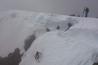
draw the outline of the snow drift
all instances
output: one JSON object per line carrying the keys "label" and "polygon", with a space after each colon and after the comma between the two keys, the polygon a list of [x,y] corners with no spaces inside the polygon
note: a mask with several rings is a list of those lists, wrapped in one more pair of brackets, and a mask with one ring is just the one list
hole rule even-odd
{"label": "snow drift", "polygon": [[[20,63],[20,65],[91,65],[95,62],[97,62],[98,56],[98,43],[97,39],[98,35],[98,19],[90,18],[72,17],[63,15],[53,14],[40,13],[36,12],[22,11],[9,11],[5,12],[1,12],[0,15],[0,56],[4,57],[8,55],[8,54],[12,52],[17,48],[19,48],[22,55],[23,52],[24,54]],[[32,44],[29,49],[25,52],[25,51],[24,47],[25,43],[32,43]],[[35,37],[34,38],[34,39],[31,38]],[[28,40],[29,38],[29,42]],[[33,40],[35,41],[32,41]]]}
{"label": "snow drift", "polygon": [[[71,27],[71,29],[65,32],[64,30],[59,30],[48,32],[36,39],[30,48],[24,55],[20,64],[21,65],[92,65],[96,62],[98,62],[98,49],[97,51],[98,47],[98,19],[90,18],[82,18],[72,17],[78,20],[78,23]],[[51,24],[50,29],[52,26],[51,22],[50,21],[49,24]]]}
{"label": "snow drift", "polygon": [[[98,54],[98,32],[90,30],[84,29],[73,29],[69,30],[67,32],[61,31],[54,31],[46,33],[35,40],[35,41],[30,48],[25,54],[22,59],[22,63],[21,61],[20,65],[92,65],[95,61],[96,63],[96,61]],[[36,58],[36,54],[39,52],[38,56],[40,57]]]}
{"label": "snow drift", "polygon": [[[21,51],[21,53],[24,53],[24,46],[25,40],[26,40],[31,36],[32,38],[32,35],[35,35],[36,38],[43,34],[47,32],[47,28],[49,30],[56,30],[57,26],[61,27],[60,28],[60,30],[67,30],[69,28],[68,25],[69,22],[73,24],[73,22],[69,20],[72,20],[70,19],[66,19],[70,17],[61,15],[56,15],[41,13],[34,12],[24,11],[7,11],[5,12],[0,12],[0,56],[2,56],[3,57],[8,55],[9,53],[14,51],[16,49],[14,48],[19,48]],[[62,26],[63,23],[63,28]],[[51,25],[52,23],[52,27]],[[48,23],[49,22],[51,23]]]}

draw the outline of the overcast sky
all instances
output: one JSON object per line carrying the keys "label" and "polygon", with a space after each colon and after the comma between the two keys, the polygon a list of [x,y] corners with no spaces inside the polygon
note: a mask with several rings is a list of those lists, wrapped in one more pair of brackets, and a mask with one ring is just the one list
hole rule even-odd
{"label": "overcast sky", "polygon": [[53,13],[68,14],[75,14],[73,13],[77,14],[81,14],[83,10],[83,6],[84,8],[86,6],[90,8],[90,12],[89,16],[93,16],[98,17],[98,7],[97,3],[98,5],[98,0],[0,0],[0,11],[9,10],[15,9],[22,10],[28,10],[32,11],[47,12]]}

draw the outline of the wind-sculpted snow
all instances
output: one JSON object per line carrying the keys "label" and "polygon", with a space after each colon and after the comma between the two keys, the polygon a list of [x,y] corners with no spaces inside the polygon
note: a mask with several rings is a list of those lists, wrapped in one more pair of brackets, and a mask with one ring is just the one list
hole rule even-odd
{"label": "wind-sculpted snow", "polygon": [[22,63],[21,61],[20,65],[93,65],[94,61],[95,63],[97,58],[96,56],[98,56],[98,32],[86,29],[71,29],[66,32],[62,31],[53,31],[46,33],[35,40],[35,41],[28,51],[25,53],[22,59]]}
{"label": "wind-sculpted snow", "polygon": [[[65,30],[69,28],[68,25],[69,24],[67,20],[66,22],[67,18],[69,18],[68,16],[58,15],[54,15],[43,13],[34,12],[24,11],[4,11],[6,12],[1,12],[0,15],[0,56],[4,56],[3,57],[8,55],[9,53],[14,51],[15,48],[19,48],[21,51],[21,53],[24,53],[25,52],[24,47],[25,40],[27,40],[30,35],[34,35],[37,38],[47,32],[52,31],[57,29],[57,27],[58,25],[60,30]],[[47,24],[49,22],[53,23],[53,24],[54,28],[53,26],[51,30],[50,28]],[[63,24],[63,28],[62,26]]]}
{"label": "wind-sculpted snow", "polygon": [[56,21],[51,21],[51,20],[50,18],[49,22],[47,22],[45,26],[49,29],[52,30],[57,30],[59,26],[59,30],[64,31],[68,30],[69,28],[78,23],[78,21],[70,17],[71,18],[68,18],[64,21],[58,21],[60,20]]}
{"label": "wind-sculpted snow", "polygon": [[[62,15],[47,13],[43,13],[24,11],[8,11],[6,12],[1,12],[0,15],[0,56],[2,57],[6,57],[10,54],[9,53],[15,52],[13,51],[17,48],[21,49],[20,50],[20,54],[24,54],[22,58],[22,63],[21,61],[20,65],[91,65],[95,60],[95,56],[98,60],[98,57],[96,57],[97,53],[97,50],[96,50],[98,46],[97,43],[97,35],[98,29],[97,31],[98,25],[97,25],[98,20],[97,19],[87,18],[69,17],[71,16]],[[97,60],[95,61],[97,62]]]}

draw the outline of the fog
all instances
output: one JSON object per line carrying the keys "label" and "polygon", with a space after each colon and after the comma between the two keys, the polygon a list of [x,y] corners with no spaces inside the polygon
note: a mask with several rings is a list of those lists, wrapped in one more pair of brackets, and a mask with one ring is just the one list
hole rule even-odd
{"label": "fog", "polygon": [[67,15],[74,14],[81,15],[84,7],[89,7],[90,9],[90,11],[89,16],[92,17],[98,17],[98,12],[97,14],[98,8],[97,6],[98,0],[0,0],[0,11],[12,10],[13,9],[18,10],[16,9],[21,10],[26,10],[30,11],[45,12],[52,13],[67,14]]}

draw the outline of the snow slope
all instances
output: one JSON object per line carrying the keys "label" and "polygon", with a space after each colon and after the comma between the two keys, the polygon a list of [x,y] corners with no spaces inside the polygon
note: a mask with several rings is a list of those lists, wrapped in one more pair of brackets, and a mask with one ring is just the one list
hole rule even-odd
{"label": "snow slope", "polygon": [[[0,12],[0,56],[3,56],[4,57],[4,56],[7,56],[10,52],[13,52],[15,48],[20,48],[21,49],[21,53],[23,53],[24,52],[24,44],[25,42],[24,42],[29,36],[34,34],[36,37],[38,37],[43,34],[46,33],[46,28],[49,28],[50,30],[56,30],[56,28],[58,24],[60,26],[60,30],[65,30],[68,29],[68,25],[67,24],[69,22],[69,20],[66,20],[67,18],[70,18],[68,16],[63,16],[63,15],[53,15],[53,14],[38,13],[38,12],[29,12],[29,11],[15,11],[15,10],[14,11],[5,11],[5,12]],[[53,23],[53,25],[51,29],[51,24],[47,22],[50,22]],[[63,27],[62,27],[62,24],[63,24]],[[72,23],[72,21],[70,21]],[[59,24],[60,24],[60,25]]]}
{"label": "snow slope", "polygon": [[[46,33],[35,40],[35,41],[28,51],[25,53],[20,64],[21,65],[93,65],[93,63],[98,62],[98,49],[97,51],[98,47],[98,19],[94,18],[85,18],[71,17],[77,19],[78,21],[78,23],[73,26],[69,30],[65,32],[64,30],[62,31],[63,30],[56,31],[58,30],[54,31],[53,31]],[[50,21],[49,24],[51,24],[50,28],[51,26],[52,28],[52,25]]]}
{"label": "snow slope", "polygon": [[[5,12],[0,12],[0,56],[7,56],[9,53],[14,51],[16,47],[17,48],[20,48],[22,54],[23,52],[24,54],[22,58],[22,63],[21,61],[20,65],[91,65],[96,61],[98,52],[97,50],[98,46],[97,42],[98,32],[97,26],[98,22],[98,19],[88,18],[71,17],[69,16],[54,14],[33,12],[25,11],[9,11]],[[24,44],[26,39],[32,35],[36,35],[36,39],[33,43],[30,48],[26,53],[24,50]],[[70,26],[72,26],[70,30],[68,30]],[[47,32],[47,29],[51,30]],[[67,30],[69,31],[66,31]]]}
{"label": "snow slope", "polygon": [[[20,65],[92,65],[95,61],[96,63],[96,61],[98,54],[98,31],[94,31],[87,29],[71,29],[66,32],[62,31],[53,31],[46,33],[35,40],[35,41],[28,51],[25,53],[22,59],[22,63],[21,61]],[[36,53],[40,52],[39,53],[39,54]],[[38,58],[35,57],[37,56]]]}
{"label": "snow slope", "polygon": [[87,29],[98,30],[98,19],[96,18],[77,18],[80,20],[78,22],[80,23],[77,23],[74,27],[73,25],[72,29],[75,28]]}

